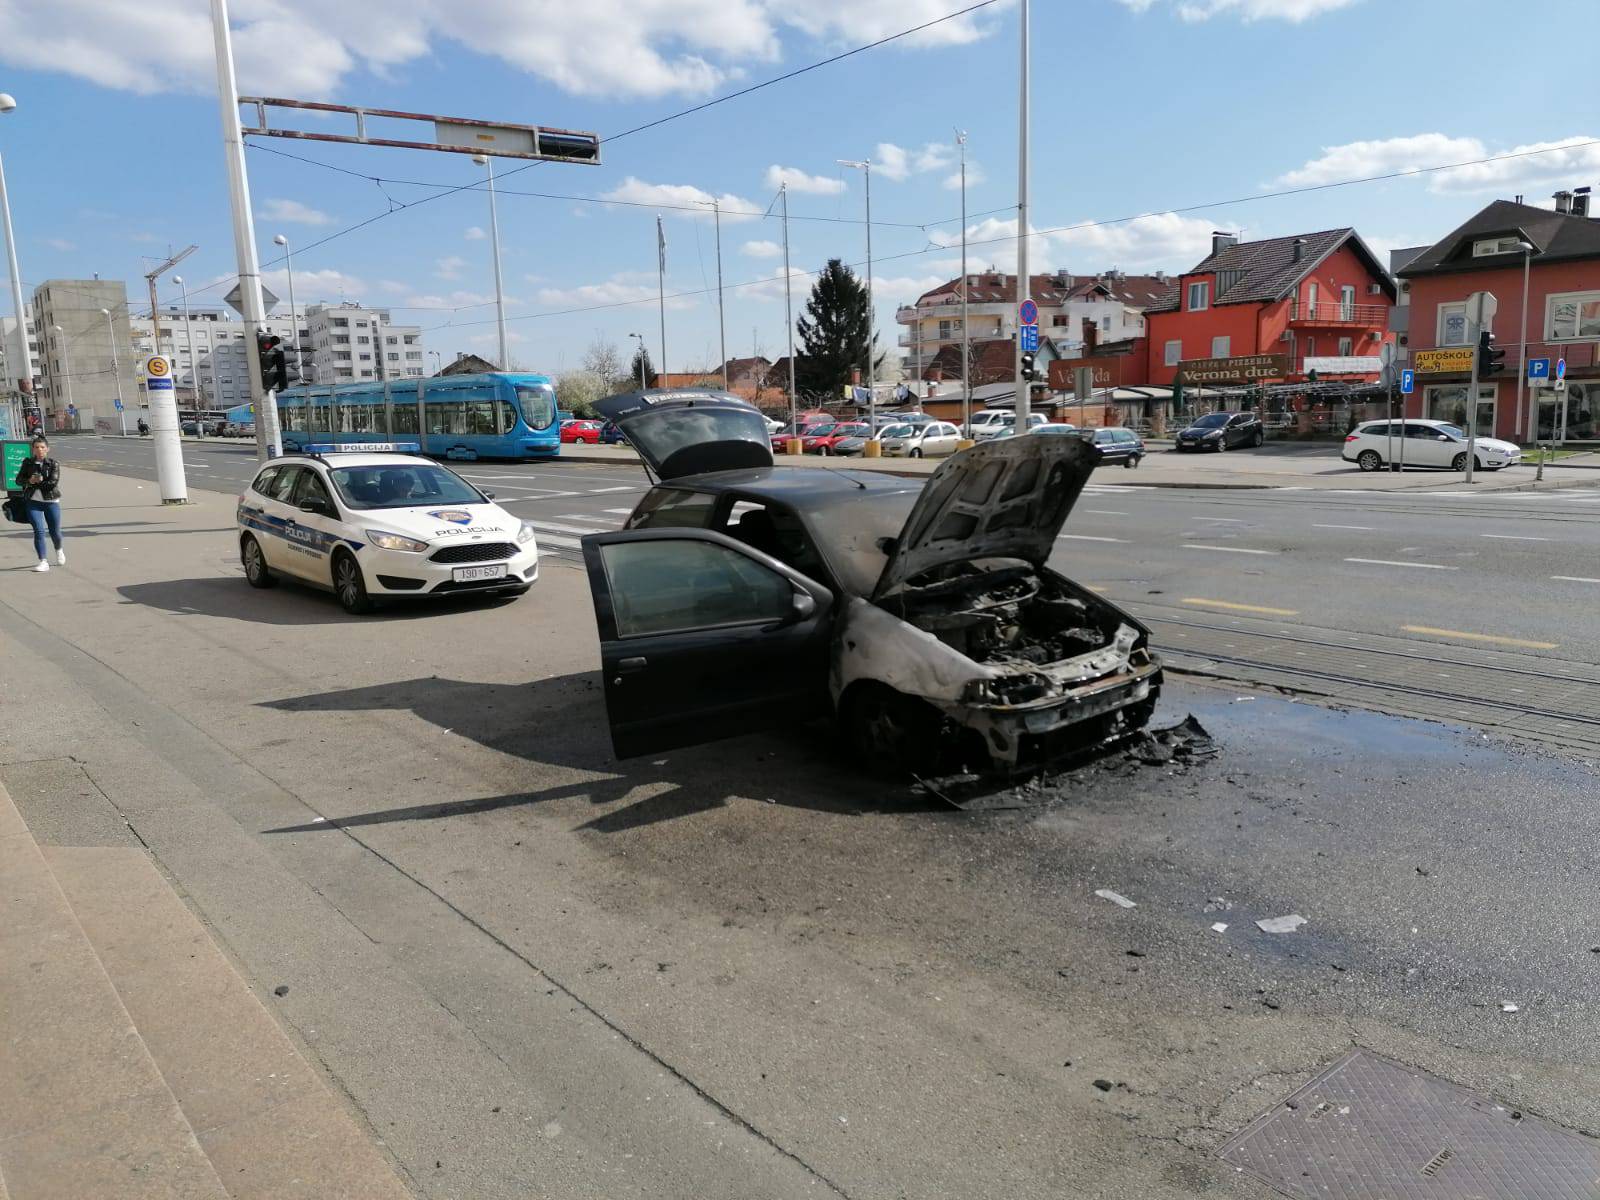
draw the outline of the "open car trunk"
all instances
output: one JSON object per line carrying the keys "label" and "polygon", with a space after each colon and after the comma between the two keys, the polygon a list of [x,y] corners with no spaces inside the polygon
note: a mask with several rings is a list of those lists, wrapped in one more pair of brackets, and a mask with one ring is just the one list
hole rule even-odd
{"label": "open car trunk", "polygon": [[710,472],[772,466],[774,461],[765,419],[751,403],[725,392],[708,390],[658,389],[618,394],[596,402],[594,408],[617,426],[660,481]]}

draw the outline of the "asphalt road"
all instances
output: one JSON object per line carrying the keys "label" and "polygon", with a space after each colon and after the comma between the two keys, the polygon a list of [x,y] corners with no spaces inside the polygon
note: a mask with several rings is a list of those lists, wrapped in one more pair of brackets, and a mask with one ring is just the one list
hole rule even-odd
{"label": "asphalt road", "polygon": [[[1490,648],[1585,663],[1600,663],[1593,613],[1600,602],[1600,487],[1475,495],[1465,487],[1422,494],[1273,489],[1179,489],[1139,487],[1132,472],[1109,470],[1091,484],[1065,529],[1054,564],[1138,612],[1145,605],[1235,616],[1290,619],[1299,627],[1393,636],[1424,645]],[[557,462],[539,464],[463,464],[461,472],[539,528],[543,547],[571,552],[584,533],[618,527],[648,485],[641,468]],[[191,442],[184,451],[191,487],[237,493],[254,475],[254,447]],[[62,439],[55,449],[60,459],[153,481],[153,447],[145,441]]]}
{"label": "asphalt road", "polygon": [[[293,586],[251,591],[232,560],[231,502],[210,492],[185,509],[150,507],[121,482],[81,479],[69,568],[5,575],[0,635],[8,679],[26,681],[28,702],[0,706],[0,771],[32,828],[58,844],[137,836],[225,943],[275,1011],[348,1098],[419,1196],[503,1200],[531,1197],[1121,1197],[1268,1196],[1212,1154],[1226,1137],[1358,1043],[1565,1125],[1600,1132],[1600,936],[1593,919],[1596,773],[1579,765],[1485,743],[1474,731],[1293,703],[1251,689],[1173,682],[1160,718],[1196,714],[1221,746],[1214,761],[1146,766],[1117,757],[995,797],[992,811],[959,812],[907,785],[863,778],[821,724],[618,763],[607,746],[591,609],[581,573],[552,566],[533,593],[512,603],[454,603],[348,619],[328,596]],[[598,526],[631,501],[585,469],[549,466],[577,494],[517,502],[552,523]],[[1296,912],[1310,922],[1297,934],[1266,934],[1255,922]],[[1181,503],[1159,543],[1180,564],[1184,523]],[[1137,509],[1124,493],[1084,501],[1118,513]]]}

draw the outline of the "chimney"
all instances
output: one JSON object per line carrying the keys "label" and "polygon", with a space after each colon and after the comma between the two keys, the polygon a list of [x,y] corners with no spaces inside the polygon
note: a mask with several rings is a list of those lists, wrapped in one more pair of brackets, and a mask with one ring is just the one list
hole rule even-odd
{"label": "chimney", "polygon": [[1554,193],[1555,211],[1560,214],[1570,214],[1573,196],[1571,192],[1563,190]]}
{"label": "chimney", "polygon": [[1082,321],[1082,338],[1084,346],[1083,352],[1085,356],[1090,356],[1096,353],[1098,346],[1098,326],[1094,318],[1084,317]]}
{"label": "chimney", "polygon": [[851,383],[852,387],[857,387],[861,386],[861,368],[851,368]]}
{"label": "chimney", "polygon": [[935,360],[928,366],[924,374],[924,379],[931,384],[937,384],[943,380],[943,365]]}
{"label": "chimney", "polygon": [[1164,285],[1167,281],[1167,276],[1164,270],[1156,270],[1154,277],[1157,282]]}
{"label": "chimney", "polygon": [[1574,190],[1571,208],[1572,215],[1583,217],[1587,217],[1590,211],[1591,187],[1585,186]]}
{"label": "chimney", "polygon": [[1303,259],[1306,243],[1306,239],[1302,238],[1295,238],[1292,247],[1292,261],[1299,262]]}
{"label": "chimney", "polygon": [[1524,194],[1517,194],[1514,198],[1514,203],[1520,205],[1524,203]]}
{"label": "chimney", "polygon": [[1219,231],[1212,231],[1212,255],[1227,247],[1235,245],[1239,242],[1236,234]]}

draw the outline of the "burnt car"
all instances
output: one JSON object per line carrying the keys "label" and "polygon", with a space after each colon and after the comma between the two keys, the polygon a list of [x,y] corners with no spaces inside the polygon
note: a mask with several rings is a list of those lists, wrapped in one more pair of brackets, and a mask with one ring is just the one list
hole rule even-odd
{"label": "burnt car", "polygon": [[585,536],[582,547],[597,618],[606,705],[615,751],[623,759],[832,714],[869,764],[918,771],[979,749],[1007,769],[1065,742],[1075,744],[1146,723],[1153,710],[1163,675],[1144,626],[1110,602],[1046,565],[1060,529],[1100,457],[1098,449],[1081,438],[1015,438],[977,446],[949,457],[925,483],[882,473],[775,466],[764,423],[755,407],[724,392],[646,391],[611,397],[596,406],[621,429],[658,480],[618,531]]}

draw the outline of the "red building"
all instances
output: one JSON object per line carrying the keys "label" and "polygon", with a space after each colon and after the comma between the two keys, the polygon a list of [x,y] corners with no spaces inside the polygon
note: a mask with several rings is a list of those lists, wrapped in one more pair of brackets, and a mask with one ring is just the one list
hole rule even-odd
{"label": "red building", "polygon": [[[1411,258],[1399,271],[1403,289],[1395,327],[1403,331],[1402,363],[1416,367],[1416,390],[1408,401],[1408,415],[1466,424],[1471,350],[1478,331],[1469,328],[1466,300],[1475,291],[1493,293],[1499,306],[1490,326],[1498,345],[1507,351],[1501,373],[1480,381],[1476,407],[1477,433],[1522,442],[1600,439],[1600,221],[1590,214],[1588,191],[1557,192],[1555,211],[1511,201],[1495,201],[1438,242]],[[1567,386],[1563,392],[1526,384],[1521,343],[1527,337],[1526,358],[1551,360],[1551,377],[1557,361],[1565,359]],[[1525,325],[1522,297],[1526,278],[1529,299]]]}
{"label": "red building", "polygon": [[1177,288],[1162,305],[1146,310],[1148,329],[1148,384],[1171,385],[1177,380],[1180,363],[1275,356],[1271,363],[1241,364],[1241,373],[1231,376],[1226,366],[1212,366],[1201,378],[1196,371],[1185,372],[1188,383],[1303,382],[1314,369],[1319,380],[1371,382],[1378,378],[1380,345],[1388,338],[1388,316],[1396,289],[1387,271],[1352,228],[1240,243],[1229,234],[1214,234],[1212,254],[1177,279]]}

